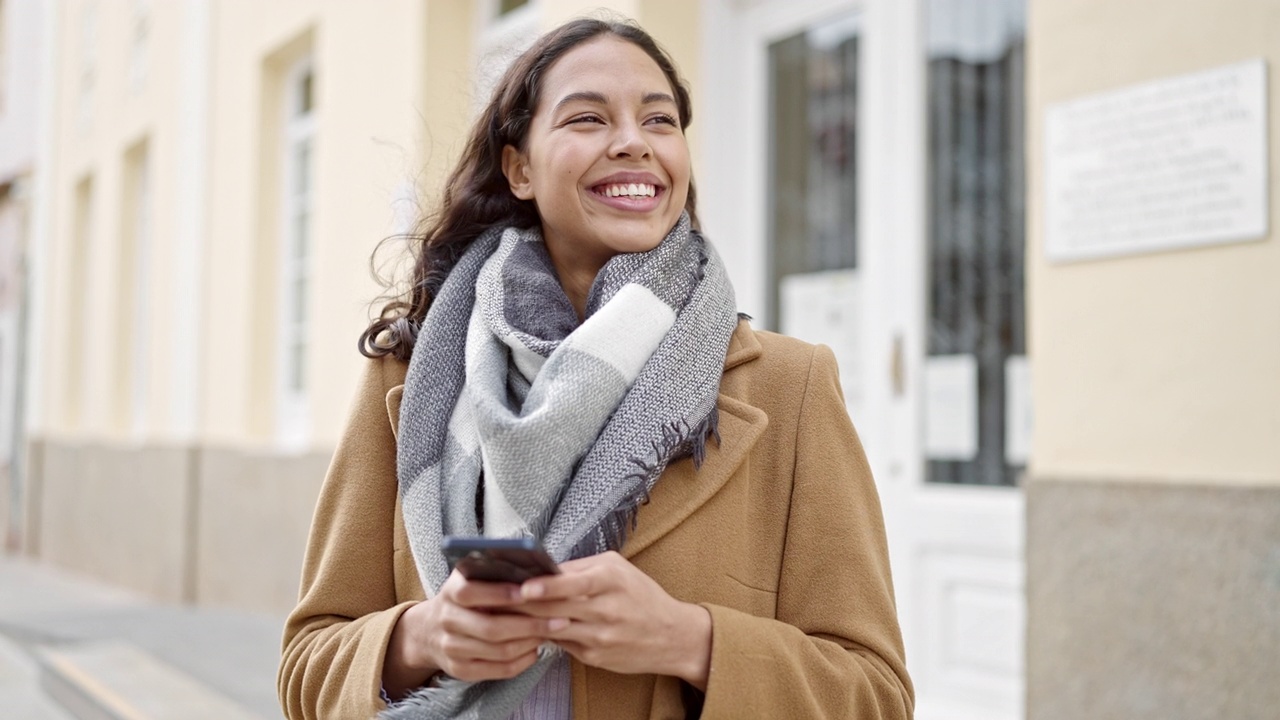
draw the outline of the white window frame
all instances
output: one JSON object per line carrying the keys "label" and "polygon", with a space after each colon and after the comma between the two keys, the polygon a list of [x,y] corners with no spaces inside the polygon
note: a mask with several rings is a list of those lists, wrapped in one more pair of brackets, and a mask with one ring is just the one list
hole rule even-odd
{"label": "white window frame", "polygon": [[[314,245],[314,213],[315,93],[314,61],[309,55],[295,63],[285,75],[281,106],[282,117],[280,230],[276,346],[277,441],[286,449],[302,449],[308,440],[309,410],[308,358],[311,347],[309,340],[311,292],[309,283]],[[309,75],[311,79],[312,106],[305,115],[299,115],[297,109],[301,101],[301,82]],[[297,160],[298,150],[305,146],[307,150],[306,177],[300,176]],[[297,246],[298,220],[306,216],[306,237],[302,247]],[[299,283],[305,283],[306,291],[299,306],[296,288]],[[295,364],[295,352],[301,352],[301,360]]]}
{"label": "white window frame", "polygon": [[472,115],[478,115],[487,103],[494,88],[512,60],[532,44],[539,34],[541,13],[541,0],[531,0],[525,5],[501,15],[499,0],[482,0],[474,3],[476,36],[472,66],[474,70],[472,100]]}

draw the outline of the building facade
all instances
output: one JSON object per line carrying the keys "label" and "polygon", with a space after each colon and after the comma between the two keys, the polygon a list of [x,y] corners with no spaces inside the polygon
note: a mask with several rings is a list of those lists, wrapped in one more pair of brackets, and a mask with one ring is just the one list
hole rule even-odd
{"label": "building facade", "polygon": [[[1091,209],[1054,190],[1073,149],[1046,138],[1046,126],[1099,111],[1071,109],[1101,94],[1241,62],[1262,64],[1262,119],[1236,119],[1262,134],[1261,165],[1275,175],[1277,49],[1280,7],[1274,0],[1081,1],[1077,0],[512,0],[115,2],[66,0],[46,4],[48,137],[38,158],[48,196],[30,222],[37,255],[27,376],[27,458],[14,515],[25,553],[169,600],[281,612],[292,606],[311,512],[363,361],[354,346],[380,290],[367,271],[375,246],[389,236],[377,267],[392,271],[400,241],[437,197],[471,119],[509,56],[542,31],[598,6],[638,20],[670,50],[694,90],[692,141],[702,223],[728,264],[740,305],[760,326],[831,345],[884,502],[899,607],[921,718],[1261,717],[1280,700],[1267,679],[1280,643],[1280,339],[1268,329],[1279,305],[1274,185],[1243,179],[1267,222],[1224,243],[1087,257],[1051,253],[1058,227],[1082,227]],[[1097,160],[1134,173],[1185,162],[1178,139]],[[1103,223],[1090,239],[1116,235]]]}
{"label": "building facade", "polygon": [[29,313],[29,277],[33,259],[33,237],[40,178],[37,165],[45,52],[43,4],[32,0],[8,0],[0,5],[0,545],[9,551],[22,546],[27,492],[24,462],[23,431],[25,408],[25,387],[21,380],[27,360]]}

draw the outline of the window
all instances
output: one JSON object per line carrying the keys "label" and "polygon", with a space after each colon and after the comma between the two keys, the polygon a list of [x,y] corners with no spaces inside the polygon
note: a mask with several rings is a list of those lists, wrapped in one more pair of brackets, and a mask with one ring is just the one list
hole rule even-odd
{"label": "window", "polygon": [[977,434],[972,446],[947,457],[930,457],[926,477],[932,482],[1013,486],[1027,454],[1009,424],[1017,414],[1008,412],[1010,397],[1018,398],[1025,383],[1024,247],[1025,243],[1024,114],[1025,0],[931,0],[927,3],[928,107],[928,228],[929,278],[927,354],[930,362],[948,366],[976,386]]}
{"label": "window", "polygon": [[309,320],[310,270],[312,248],[313,166],[315,128],[314,107],[314,76],[311,60],[297,62],[286,76],[283,113],[282,172],[284,186],[282,190],[278,338],[278,383],[279,401],[278,434],[285,444],[300,444],[304,434],[307,410],[308,370],[307,364]]}
{"label": "window", "polygon": [[769,311],[773,326],[780,326],[783,315],[779,288],[788,278],[824,271],[853,269],[857,264],[857,148],[859,36],[858,15],[848,13],[772,44],[768,52],[770,87],[769,149],[770,204],[769,222],[770,284]]}

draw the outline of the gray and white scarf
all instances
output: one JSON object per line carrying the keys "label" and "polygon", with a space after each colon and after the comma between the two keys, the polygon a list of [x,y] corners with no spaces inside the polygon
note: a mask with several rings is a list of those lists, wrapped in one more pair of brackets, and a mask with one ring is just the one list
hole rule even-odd
{"label": "gray and white scarf", "polygon": [[[450,571],[439,549],[444,535],[537,536],[557,562],[620,548],[641,506],[667,464],[691,453],[700,463],[708,437],[715,433],[718,390],[728,343],[737,321],[733,292],[720,258],[684,216],[653,251],[616,255],[601,269],[589,293],[584,321],[579,324],[537,230],[493,229],[475,239],[444,282],[417,337],[404,388],[399,426],[398,477],[404,522],[420,580],[430,594],[437,593]],[[520,705],[560,652],[547,645],[534,667],[510,680],[473,683],[450,679],[419,690],[383,713],[389,719],[456,718],[506,720]],[[477,493],[483,492],[483,517],[477,517]]]}

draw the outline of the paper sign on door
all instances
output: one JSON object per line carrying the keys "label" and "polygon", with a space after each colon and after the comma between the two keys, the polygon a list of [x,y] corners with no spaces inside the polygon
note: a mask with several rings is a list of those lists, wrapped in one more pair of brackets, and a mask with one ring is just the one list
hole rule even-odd
{"label": "paper sign on door", "polygon": [[976,359],[971,355],[951,355],[947,356],[931,356],[926,359],[924,378],[925,406],[925,457],[930,460],[971,461],[976,458],[978,447],[978,377]]}

